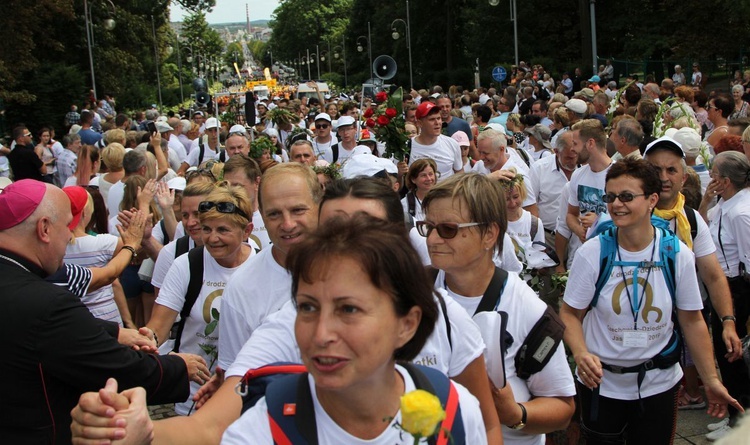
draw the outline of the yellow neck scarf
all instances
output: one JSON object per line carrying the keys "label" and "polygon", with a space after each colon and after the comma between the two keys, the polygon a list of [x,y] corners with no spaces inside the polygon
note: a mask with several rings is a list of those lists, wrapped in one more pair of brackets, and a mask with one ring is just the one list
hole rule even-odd
{"label": "yellow neck scarf", "polygon": [[672,209],[655,209],[655,215],[669,221],[676,218],[676,231],[678,238],[682,241],[692,250],[693,246],[693,242],[691,234],[689,222],[683,211],[685,202],[685,198],[683,194],[679,192],[677,201]]}

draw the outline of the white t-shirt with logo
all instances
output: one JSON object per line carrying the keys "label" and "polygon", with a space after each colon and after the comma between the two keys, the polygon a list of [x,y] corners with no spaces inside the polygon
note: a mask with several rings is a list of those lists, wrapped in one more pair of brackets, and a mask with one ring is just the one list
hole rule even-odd
{"label": "white t-shirt with logo", "polygon": [[[341,444],[358,445],[378,444],[399,445],[414,445],[415,439],[409,434],[401,431],[397,426],[401,421],[401,414],[400,409],[389,424],[378,437],[367,440],[361,439],[352,435],[338,425],[328,414],[320,403],[317,397],[313,378],[309,376],[308,380],[313,400],[318,441],[319,445],[337,445]],[[252,438],[251,442],[255,444],[273,444],[266,400],[264,396],[257,404],[247,411],[225,431],[221,443],[227,445],[248,443],[248,439]],[[457,391],[465,434],[465,444],[471,444],[482,445],[487,443],[486,434],[478,401],[466,388],[453,381]],[[415,383],[409,374],[403,367],[396,365],[396,369],[404,380],[404,394],[416,389]],[[383,417],[388,417],[391,413],[385,413]]]}
{"label": "white t-shirt with logo", "polygon": [[[636,293],[633,284],[634,266],[614,266],[608,281],[601,290],[596,306],[583,319],[583,332],[588,350],[603,362],[612,365],[627,367],[639,365],[657,355],[670,341],[674,325],[671,316],[673,304],[663,273],[659,268],[652,268],[650,275],[645,267],[639,267],[637,296],[640,307],[637,311],[636,330],[646,333],[645,346],[624,346],[624,338],[634,327],[634,315],[631,302],[635,303]],[[579,248],[572,266],[564,297],[565,303],[576,309],[584,309],[589,307],[595,292],[595,286],[600,270],[600,239],[596,236]],[[702,301],[698,288],[693,253],[680,241],[675,267],[676,283],[675,296],[678,309],[689,311],[702,309]],[[637,373],[615,374],[605,370],[599,392],[602,396],[622,400],[638,400]],[[640,389],[641,398],[648,397],[665,392],[677,384],[682,377],[682,369],[677,364],[668,369],[654,369],[647,372]],[[653,250],[655,262],[660,260],[661,232],[657,230],[657,244],[651,243],[638,253],[619,248],[621,261],[651,261]]]}
{"label": "white t-shirt with logo", "polygon": [[[473,361],[483,353],[485,346],[477,326],[465,312],[441,290],[439,290],[446,304],[447,315],[451,328],[451,343],[448,339],[446,318],[439,304],[435,329],[418,355],[412,362],[435,369],[451,377],[458,375]],[[280,310],[270,315],[266,319],[245,344],[232,365],[227,369],[226,377],[243,376],[247,370],[257,368],[275,362],[284,362],[301,363],[301,355],[295,338],[294,327],[296,316],[296,308],[290,298]]]}
{"label": "white t-shirt with logo", "polygon": [[[508,277],[496,311],[479,313],[472,317],[479,327],[482,337],[487,345],[485,359],[488,374],[497,387],[503,386],[502,376],[511,385],[515,400],[519,402],[526,402],[535,397],[573,397],[576,393],[574,382],[565,354],[564,346],[561,341],[549,362],[541,371],[524,380],[517,376],[515,365],[515,356],[532,329],[546,309],[546,305],[516,273],[508,273]],[[545,434],[530,434],[522,430],[518,431],[502,426],[502,433],[506,443],[530,445],[543,445],[545,441]],[[473,296],[469,297],[457,295],[448,289],[448,294],[469,314],[474,314],[483,296]],[[503,348],[499,344],[499,336],[501,317],[500,313],[507,314],[506,336],[512,337],[512,343],[503,354]],[[440,271],[435,282],[435,286],[445,286],[445,273]]]}
{"label": "white t-shirt with logo", "polygon": [[581,215],[586,213],[593,212],[598,215],[608,212],[607,204],[601,199],[605,192],[606,176],[609,166],[600,172],[592,172],[589,165],[584,165],[576,170],[572,175],[569,183],[570,191],[568,199],[568,204],[575,207],[579,207],[579,211]]}
{"label": "white t-shirt with logo", "polygon": [[413,137],[409,160],[409,165],[419,159],[428,158],[432,159],[436,162],[439,174],[438,181],[439,182],[453,175],[455,171],[463,170],[463,164],[460,147],[456,141],[449,137],[444,135],[439,135],[435,143],[428,145],[422,145]]}
{"label": "white t-shirt with logo", "polygon": [[257,244],[259,249],[265,249],[272,244],[267,232],[262,216],[259,210],[253,211],[252,219],[253,229],[251,234],[249,238]]}
{"label": "white t-shirt with logo", "polygon": [[233,363],[243,346],[268,315],[277,311],[287,302],[291,300],[291,277],[285,268],[278,264],[272,254],[273,248],[263,250],[251,260],[245,262],[237,271],[227,285],[222,299],[221,308],[222,321],[220,325],[219,360],[219,366],[226,369]]}
{"label": "white t-shirt with logo", "polygon": [[[225,288],[233,273],[240,267],[226,268],[219,265],[204,248],[203,255],[204,266],[203,277],[203,285],[187,320],[181,337],[180,352],[197,354],[204,358],[209,365],[211,373],[215,369],[218,353],[219,327],[217,326],[221,308],[221,298]],[[165,278],[157,299],[156,303],[178,312],[182,312],[190,279],[190,267],[188,255],[182,255],[175,260]],[[187,415],[193,403],[191,398],[200,387],[197,383],[190,381],[190,397],[186,402],[175,404],[175,411],[181,415]],[[255,251],[251,249],[248,260],[254,256]]]}

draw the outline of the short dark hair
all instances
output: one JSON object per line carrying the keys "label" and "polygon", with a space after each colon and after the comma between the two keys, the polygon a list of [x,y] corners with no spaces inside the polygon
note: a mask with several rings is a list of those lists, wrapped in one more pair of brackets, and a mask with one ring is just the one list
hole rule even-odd
{"label": "short dark hair", "polygon": [[351,197],[359,199],[375,200],[381,203],[386,212],[388,222],[396,224],[401,223],[402,228],[405,220],[403,209],[398,194],[385,182],[376,178],[364,177],[359,177],[348,179],[339,179],[326,186],[320,205],[321,211],[326,202],[347,197]]}
{"label": "short dark hair", "polygon": [[432,333],[438,318],[438,310],[432,282],[417,253],[412,246],[405,231],[394,224],[363,213],[358,213],[349,218],[333,218],[292,249],[287,258],[286,266],[292,277],[292,298],[295,302],[300,281],[310,283],[323,276],[332,267],[337,267],[340,259],[346,258],[356,262],[368,276],[373,285],[380,288],[391,296],[396,314],[400,317],[406,316],[414,306],[418,306],[422,312],[420,323],[413,337],[403,346],[394,351],[393,359],[410,361],[417,356]]}
{"label": "short dark hair", "polygon": [[13,139],[16,140],[24,135],[28,128],[24,125],[17,125],[17,126],[13,128]]}
{"label": "short dark hair", "polygon": [[477,116],[481,117],[482,121],[485,123],[489,122],[489,121],[492,117],[492,110],[486,105],[480,105],[476,110]]}
{"label": "short dark hair", "polygon": [[532,106],[535,105],[540,105],[540,111],[547,111],[548,109],[548,105],[546,101],[542,100],[537,100],[533,102]]}
{"label": "short dark hair", "polygon": [[606,175],[606,182],[622,176],[629,176],[634,178],[640,180],[645,195],[660,194],[662,187],[659,172],[652,164],[645,160],[626,157],[612,164]]}
{"label": "short dark hair", "polygon": [[118,113],[116,117],[115,118],[115,124],[117,127],[121,127],[124,123],[130,120],[130,119],[126,114],[122,113]]}
{"label": "short dark hair", "polygon": [[719,93],[712,99],[714,105],[721,113],[723,118],[727,118],[731,115],[734,110],[734,102],[731,96],[724,93]]}

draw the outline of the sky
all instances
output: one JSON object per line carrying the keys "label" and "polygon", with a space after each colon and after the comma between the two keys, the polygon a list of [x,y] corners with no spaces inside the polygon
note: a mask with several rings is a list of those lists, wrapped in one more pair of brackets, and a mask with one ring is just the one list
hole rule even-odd
{"label": "sky", "polygon": [[[270,19],[273,12],[279,4],[279,0],[216,0],[216,4],[211,13],[207,14],[207,23],[212,24],[242,22],[246,21],[246,3],[250,8],[250,21]],[[171,5],[171,22],[177,22],[182,21],[184,17],[188,15],[180,6],[173,2]]]}

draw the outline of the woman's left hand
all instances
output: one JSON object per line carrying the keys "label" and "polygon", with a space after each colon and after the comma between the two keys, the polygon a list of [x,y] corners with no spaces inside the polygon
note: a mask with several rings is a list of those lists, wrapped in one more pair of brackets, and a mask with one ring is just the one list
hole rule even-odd
{"label": "woman's left hand", "polygon": [[162,210],[171,210],[174,203],[175,198],[175,194],[174,190],[170,190],[168,185],[164,182],[159,181],[156,185],[156,189],[155,196],[157,204]]}
{"label": "woman's left hand", "polygon": [[708,405],[707,413],[712,416],[722,418],[726,416],[728,412],[727,404],[730,404],[742,413],[744,413],[744,409],[737,400],[731,397],[731,396],[721,382],[717,379],[708,383],[704,382],[704,386]]}

